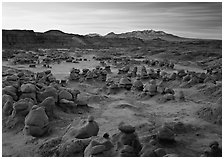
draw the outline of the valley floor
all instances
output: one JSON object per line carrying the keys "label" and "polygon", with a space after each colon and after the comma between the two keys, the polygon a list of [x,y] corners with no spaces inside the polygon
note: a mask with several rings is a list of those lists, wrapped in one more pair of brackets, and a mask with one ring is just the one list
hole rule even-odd
{"label": "valley floor", "polygon": [[[109,95],[100,89],[103,85],[99,83],[85,83],[69,82],[67,87],[78,89],[81,93],[78,97],[81,101],[86,101],[90,108],[87,110],[78,110],[74,113],[66,113],[56,110],[56,114],[60,118],[52,122],[53,128],[52,133],[48,136],[40,138],[36,138],[25,136],[22,131],[17,129],[13,130],[7,130],[3,129],[2,140],[2,150],[3,156],[7,157],[11,156],[16,157],[40,156],[37,152],[39,146],[45,141],[50,138],[63,135],[65,128],[75,119],[82,119],[90,115],[94,116],[100,128],[99,135],[101,136],[106,132],[112,136],[118,132],[118,124],[122,121],[136,127],[136,131],[140,139],[141,143],[147,143],[148,136],[155,134],[158,127],[165,123],[176,123],[181,122],[186,126],[186,130],[175,135],[176,144],[169,147],[165,147],[167,153],[175,153],[183,157],[191,157],[200,156],[205,149],[208,149],[209,142],[216,140],[222,146],[222,129],[220,125],[217,125],[199,118],[196,112],[203,107],[212,105],[216,102],[198,91],[196,87],[186,88],[175,87],[174,90],[183,90],[185,95],[186,100],[182,102],[175,100],[168,101],[164,103],[158,101],[161,95],[157,95],[151,98],[143,98],[140,96],[140,92],[126,91],[122,91],[115,95]],[[3,65],[10,66],[4,62]],[[70,68],[65,65],[66,69]]]}

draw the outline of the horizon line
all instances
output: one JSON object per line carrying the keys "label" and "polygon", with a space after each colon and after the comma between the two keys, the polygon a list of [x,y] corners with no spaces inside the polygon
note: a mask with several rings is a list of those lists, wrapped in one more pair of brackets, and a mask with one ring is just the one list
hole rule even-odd
{"label": "horizon line", "polygon": [[109,34],[110,33],[118,34],[127,33],[139,31],[148,31],[152,30],[158,32],[160,31],[166,33],[166,34],[170,34],[174,36],[176,36],[182,38],[191,39],[206,40],[222,40],[222,38],[220,39],[211,38],[209,39],[210,38],[205,38],[201,39],[203,38],[193,37],[183,37],[176,34],[169,33],[165,31],[159,30],[150,29],[138,30],[130,30],[125,32],[117,33],[113,32],[115,31],[111,31],[104,35],[102,35],[96,32],[91,32],[86,34],[72,33],[63,31],[59,29],[51,29],[44,31],[36,31],[33,29],[8,29],[2,28],[2,30],[14,30],[23,31],[21,30],[26,31],[34,31],[36,33],[44,33],[48,31],[60,31],[66,34],[72,34],[77,35],[88,36],[88,34],[97,34],[103,37]]}

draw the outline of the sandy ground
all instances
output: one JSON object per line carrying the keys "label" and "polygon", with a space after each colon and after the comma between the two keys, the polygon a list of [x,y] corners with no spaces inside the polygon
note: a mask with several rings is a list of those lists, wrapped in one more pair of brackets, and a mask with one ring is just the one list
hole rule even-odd
{"label": "sandy ground", "polygon": [[[87,68],[91,69],[96,67],[100,63],[92,58],[95,55],[86,55],[83,57],[87,58],[87,61],[81,61],[80,63],[76,63],[66,62],[65,61],[59,64],[55,63],[50,65],[52,67],[51,70],[54,75],[57,79],[62,79],[68,76],[69,76],[70,72],[73,67],[78,69]],[[30,70],[36,73],[36,72],[40,72],[45,70],[49,70],[49,68],[44,68],[42,64],[37,65],[36,68],[30,68],[29,65],[12,65],[7,61],[3,61],[2,64],[4,66],[9,66],[13,68],[28,70]]]}
{"label": "sandy ground", "polygon": [[[142,142],[146,142],[147,136],[154,134],[157,128],[166,122],[182,122],[189,127],[187,127],[187,131],[176,135],[177,145],[174,147],[166,147],[166,151],[169,153],[176,153],[182,156],[199,156],[204,150],[208,148],[208,145],[211,141],[216,140],[221,144],[222,138],[222,131],[220,126],[210,123],[198,118],[195,114],[195,112],[205,105],[212,104],[208,101],[199,99],[204,99],[203,96],[196,99],[191,97],[196,93],[194,88],[182,89],[184,91],[186,98],[186,102],[170,101],[163,103],[158,102],[159,95],[146,99],[140,98],[138,92],[124,91],[114,95],[109,95],[99,90],[99,86],[103,86],[101,84],[93,83],[81,83],[69,82],[68,87],[79,89],[81,93],[78,98],[87,102],[91,109],[85,111],[77,112],[73,114],[69,114],[57,111],[57,115],[61,118],[53,123],[54,127],[51,135],[49,136],[37,139],[25,136],[21,131],[15,130],[5,132],[4,130],[2,143],[3,147],[3,156],[38,156],[37,151],[38,148],[45,140],[53,137],[62,135],[65,129],[73,119],[78,119],[87,117],[90,114],[94,116],[100,127],[99,136],[107,132],[112,135],[118,132],[118,124],[123,121],[134,126],[136,126],[137,132]],[[91,55],[87,58],[91,61],[81,62],[78,64],[68,63],[64,63],[52,65],[52,73],[58,78],[63,78],[68,76],[69,72],[72,67],[79,68],[91,68],[99,65],[98,61],[93,61]],[[38,66],[38,67],[30,70],[35,72],[45,69]],[[26,66],[21,69],[27,69],[27,66]],[[181,90],[178,87],[174,90]],[[3,62],[3,65],[9,65]],[[15,67],[20,68],[20,66],[12,66]]]}

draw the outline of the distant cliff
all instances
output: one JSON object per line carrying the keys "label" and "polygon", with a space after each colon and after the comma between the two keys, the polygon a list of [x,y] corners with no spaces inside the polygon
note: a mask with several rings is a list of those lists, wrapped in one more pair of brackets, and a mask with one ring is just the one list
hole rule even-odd
{"label": "distant cliff", "polygon": [[35,48],[39,47],[46,48],[67,48],[71,47],[88,48],[95,48],[116,47],[120,47],[139,46],[144,45],[144,41],[142,39],[134,38],[121,38],[117,37],[113,38],[107,38],[100,36],[90,36],[86,35],[86,36],[75,34],[68,34],[58,30],[51,30],[43,33],[35,32],[32,30],[2,30],[2,44],[3,48]]}
{"label": "distant cliff", "polygon": [[[20,48],[24,49],[35,48],[77,48],[75,47],[82,48],[97,48],[120,47],[139,47],[148,45],[149,47],[153,43],[164,43],[169,44],[177,42],[205,41],[209,40],[198,39],[193,39],[180,37],[160,31],[149,30],[139,31],[128,32],[119,34],[116,34],[112,32],[104,36],[100,36],[99,34],[89,34],[85,35],[71,34],[65,33],[59,30],[50,30],[43,33],[39,32],[35,32],[32,30],[2,30],[2,43],[3,49],[8,49]],[[210,41],[214,42],[214,40],[210,40]]]}
{"label": "distant cliff", "polygon": [[3,30],[2,33],[2,40],[3,48],[21,48],[40,47],[44,47],[48,48],[55,47],[64,47],[77,46],[81,46],[84,44],[80,42],[73,39],[73,35],[65,34],[67,33],[61,34],[56,34],[52,32],[38,33],[37,33],[32,30]]}
{"label": "distant cliff", "polygon": [[32,46],[36,44],[37,42],[37,38],[35,32],[31,30],[3,30],[2,33],[2,44],[3,48],[17,47],[22,46]]}

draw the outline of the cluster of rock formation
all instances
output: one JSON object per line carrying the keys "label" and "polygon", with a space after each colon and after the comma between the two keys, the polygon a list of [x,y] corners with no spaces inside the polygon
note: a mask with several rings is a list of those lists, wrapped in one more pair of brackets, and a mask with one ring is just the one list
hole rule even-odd
{"label": "cluster of rock formation", "polygon": [[169,61],[161,60],[163,61],[159,60],[161,61],[157,60],[144,60],[145,63],[152,67],[155,66],[157,66],[167,68],[174,69],[174,63]]}
{"label": "cluster of rock formation", "polygon": [[98,81],[105,82],[107,78],[107,74],[111,72],[109,65],[108,67],[107,65],[104,69],[98,66],[96,68],[91,70],[87,69],[83,69],[82,72],[78,69],[73,68],[70,73],[70,75],[69,79],[72,81],[89,81],[93,80]]}
{"label": "cluster of rock formation", "polygon": [[59,84],[59,82],[52,74],[50,70],[45,71],[36,73],[37,74],[31,73],[17,72],[14,70],[7,70],[3,78],[2,100],[3,114],[4,117],[8,118],[8,127],[12,123],[22,123],[24,126],[24,130],[26,134],[33,136],[41,136],[47,133],[50,127],[50,122],[55,116],[54,111],[56,107],[60,108],[65,111],[74,110],[78,106],[78,102],[77,97],[80,92],[77,90],[64,87]]}
{"label": "cluster of rock formation", "polygon": [[77,125],[77,121],[73,121],[70,126],[66,132],[63,136],[51,139],[42,144],[39,151],[42,156],[77,157],[114,157],[152,157],[175,156],[179,156],[175,154],[167,154],[165,149],[158,146],[165,143],[169,145],[175,143],[175,134],[173,130],[169,127],[165,125],[161,126],[156,134],[152,136],[150,142],[142,144],[139,139],[138,135],[134,126],[121,122],[118,126],[119,132],[115,134],[111,137],[107,132],[102,136],[98,136],[99,128],[98,124],[91,115],[87,120],[81,120]]}

